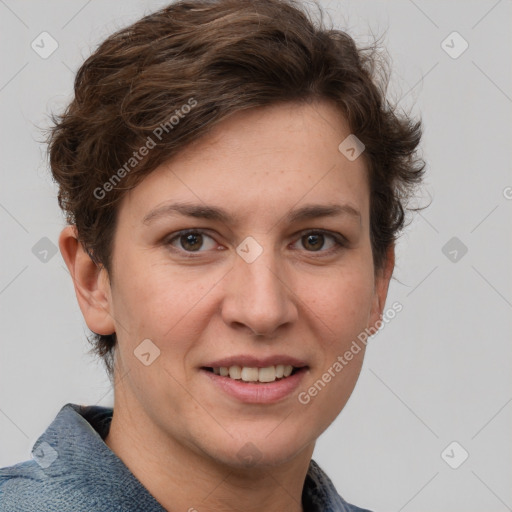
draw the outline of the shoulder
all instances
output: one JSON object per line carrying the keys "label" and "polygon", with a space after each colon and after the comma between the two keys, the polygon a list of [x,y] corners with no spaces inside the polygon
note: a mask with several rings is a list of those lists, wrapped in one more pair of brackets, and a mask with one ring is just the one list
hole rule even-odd
{"label": "shoulder", "polygon": [[304,508],[307,512],[311,511],[316,512],[324,511],[335,512],[371,512],[370,510],[361,508],[351,504],[346,501],[338,493],[333,483],[327,475],[314,460],[311,460],[309,469],[306,478],[303,495]]}
{"label": "shoulder", "polygon": [[30,460],[8,467],[0,468],[0,512],[39,512],[43,510],[75,510],[79,512],[86,512],[87,508],[74,507],[80,503],[77,482],[73,481],[73,475],[56,475],[48,476],[35,460]]}
{"label": "shoulder", "polygon": [[36,442],[32,450],[32,459],[12,466],[0,469],[0,512],[39,512],[43,511],[76,512],[127,512],[143,509],[149,512],[163,512],[162,508],[116,455],[104,443],[103,438],[108,429],[113,409],[90,406],[79,406],[67,403],[60,411],[56,418]]}

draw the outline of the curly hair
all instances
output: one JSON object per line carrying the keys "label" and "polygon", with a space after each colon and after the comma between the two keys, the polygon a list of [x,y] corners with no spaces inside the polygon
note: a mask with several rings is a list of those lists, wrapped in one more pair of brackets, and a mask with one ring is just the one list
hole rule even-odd
{"label": "curly hair", "polygon": [[[75,78],[73,99],[62,115],[54,116],[48,139],[50,164],[53,176],[59,187],[58,200],[68,223],[76,226],[80,242],[96,264],[104,267],[111,277],[111,257],[118,204],[124,193],[135,186],[159,165],[211,130],[213,126],[235,112],[285,102],[331,101],[341,110],[353,134],[366,145],[363,155],[368,171],[370,190],[370,235],[375,270],[383,268],[387,251],[403,228],[408,201],[422,178],[425,164],[416,154],[421,136],[421,122],[399,112],[386,98],[387,78],[374,47],[358,48],[352,38],[343,31],[325,27],[322,20],[315,20],[297,0],[181,0],[147,16],[108,37],[82,65]],[[117,336],[92,334],[93,349],[104,361],[109,376],[113,375],[113,356]]]}

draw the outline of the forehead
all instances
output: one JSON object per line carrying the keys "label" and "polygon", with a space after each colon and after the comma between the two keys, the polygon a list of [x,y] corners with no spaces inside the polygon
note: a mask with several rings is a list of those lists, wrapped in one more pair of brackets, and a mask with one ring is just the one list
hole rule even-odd
{"label": "forehead", "polygon": [[339,149],[340,144],[350,135],[350,129],[341,112],[328,102],[317,102],[306,104],[282,104],[239,112],[217,124],[207,135],[189,145],[171,159],[157,168],[123,198],[121,208],[133,218],[144,219],[150,209],[175,199],[218,206],[230,210],[240,218],[258,215],[263,217],[280,214],[282,210],[304,203],[348,204],[365,214],[369,203],[366,166],[363,157],[350,161]]}

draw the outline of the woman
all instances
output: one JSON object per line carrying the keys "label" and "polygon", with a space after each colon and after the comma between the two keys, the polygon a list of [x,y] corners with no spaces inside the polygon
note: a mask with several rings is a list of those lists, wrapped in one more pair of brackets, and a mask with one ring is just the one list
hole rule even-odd
{"label": "woman", "polygon": [[359,511],[340,496],[325,473],[311,460],[316,439],[334,421],[349,399],[361,369],[367,340],[362,335],[379,327],[394,266],[394,243],[403,224],[406,201],[423,174],[423,162],[416,157],[421,125],[396,114],[387,103],[370,52],[358,50],[349,35],[316,25],[301,6],[289,0],[186,0],[168,6],[109,37],[82,66],[76,77],[74,99],[50,132],[50,164],[68,224],[60,234],[60,250],[70,272],[81,310],[114,385],[114,409],[67,404],[34,446],[33,460],[0,471],[0,510],[289,511]]}

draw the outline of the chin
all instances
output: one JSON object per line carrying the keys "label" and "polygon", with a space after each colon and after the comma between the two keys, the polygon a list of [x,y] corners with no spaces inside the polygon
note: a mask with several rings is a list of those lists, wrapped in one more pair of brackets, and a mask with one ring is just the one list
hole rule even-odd
{"label": "chin", "polygon": [[231,468],[244,469],[254,469],[279,466],[288,462],[298,456],[304,449],[308,443],[300,444],[296,436],[291,435],[281,436],[281,440],[276,438],[272,440],[261,436],[255,437],[248,436],[232,441],[228,445],[217,451],[213,456],[217,461]]}

